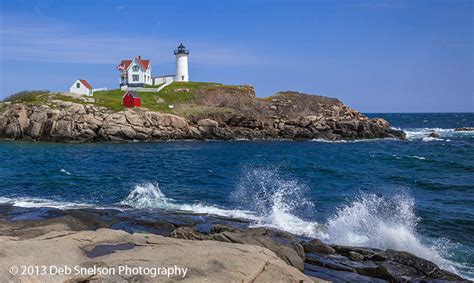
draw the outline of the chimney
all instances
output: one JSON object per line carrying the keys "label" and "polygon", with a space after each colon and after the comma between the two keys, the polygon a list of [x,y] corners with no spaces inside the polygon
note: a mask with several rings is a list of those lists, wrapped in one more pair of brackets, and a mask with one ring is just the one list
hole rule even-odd
{"label": "chimney", "polygon": [[139,54],[138,59],[142,60],[141,59],[141,56]]}

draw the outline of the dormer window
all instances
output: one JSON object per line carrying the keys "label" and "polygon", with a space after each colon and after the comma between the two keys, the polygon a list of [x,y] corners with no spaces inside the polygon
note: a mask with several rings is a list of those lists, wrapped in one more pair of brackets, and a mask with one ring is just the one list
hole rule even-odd
{"label": "dormer window", "polygon": [[135,64],[132,68],[133,71],[139,71],[139,67],[136,65]]}

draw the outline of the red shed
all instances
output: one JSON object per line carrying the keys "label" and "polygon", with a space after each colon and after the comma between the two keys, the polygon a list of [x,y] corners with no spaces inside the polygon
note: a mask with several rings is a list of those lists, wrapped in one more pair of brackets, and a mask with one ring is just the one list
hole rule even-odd
{"label": "red shed", "polygon": [[136,92],[132,91],[127,91],[123,96],[123,105],[126,107],[140,107],[141,105],[141,99]]}

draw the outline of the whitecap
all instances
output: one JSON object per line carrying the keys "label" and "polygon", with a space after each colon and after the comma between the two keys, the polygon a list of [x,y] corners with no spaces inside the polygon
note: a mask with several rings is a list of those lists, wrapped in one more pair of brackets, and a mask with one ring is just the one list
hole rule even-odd
{"label": "whitecap", "polygon": [[415,156],[409,156],[407,157],[421,160],[426,160],[426,158],[424,157],[413,155]]}
{"label": "whitecap", "polygon": [[65,173],[67,175],[71,175],[71,173],[66,170],[67,169],[61,168],[60,171],[61,173]]}
{"label": "whitecap", "polygon": [[433,137],[423,137],[422,140],[424,142],[438,141],[442,141],[444,140],[439,138]]}

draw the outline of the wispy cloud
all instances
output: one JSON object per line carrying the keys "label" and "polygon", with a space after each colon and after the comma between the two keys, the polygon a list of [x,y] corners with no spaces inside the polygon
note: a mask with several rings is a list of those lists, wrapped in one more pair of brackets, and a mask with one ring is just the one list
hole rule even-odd
{"label": "wispy cloud", "polygon": [[[172,52],[179,42],[172,39],[153,38],[147,35],[130,35],[98,34],[72,28],[65,25],[52,25],[43,23],[30,25],[8,23],[8,26],[3,26],[0,30],[0,36],[2,40],[2,47],[0,51],[0,59],[9,59],[27,61],[94,64],[116,64],[120,59],[129,58],[139,55],[151,58],[156,64],[174,61]],[[229,46],[222,46],[215,48],[213,44],[194,40],[190,40],[193,52],[193,61],[199,64],[226,66],[239,66],[256,64],[260,58],[242,48],[236,48]]]}
{"label": "wispy cloud", "polygon": [[122,11],[125,10],[126,6],[125,8],[125,5],[118,5],[113,8],[118,11]]}
{"label": "wispy cloud", "polygon": [[386,8],[393,7],[394,5],[393,3],[388,1],[379,0],[377,1],[370,1],[359,3],[359,6],[363,7],[374,8]]}

